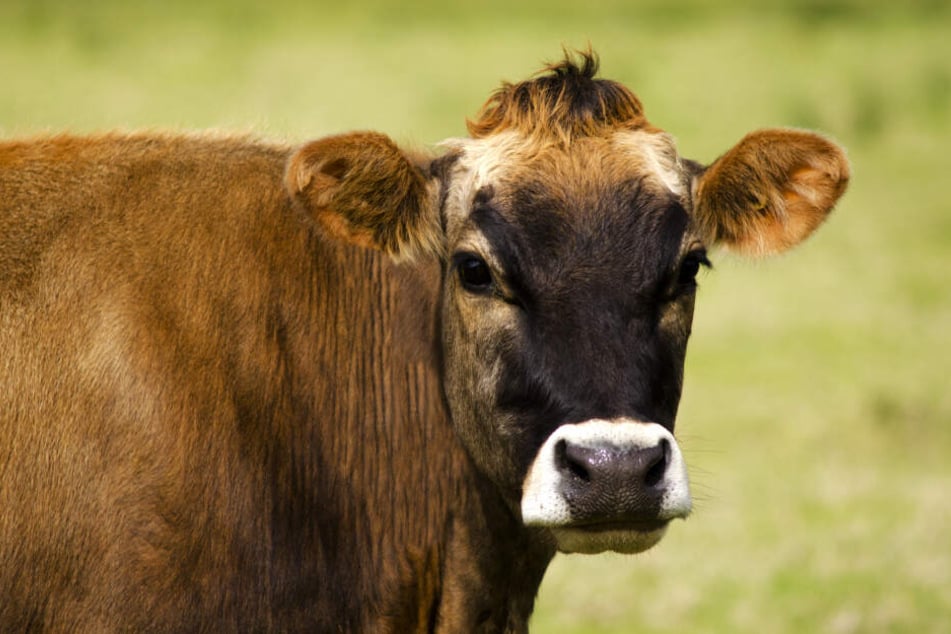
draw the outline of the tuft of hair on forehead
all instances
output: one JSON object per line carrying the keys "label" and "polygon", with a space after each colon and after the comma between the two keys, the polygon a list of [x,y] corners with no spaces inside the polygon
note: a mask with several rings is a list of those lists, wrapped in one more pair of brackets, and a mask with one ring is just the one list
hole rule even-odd
{"label": "tuft of hair on forehead", "polygon": [[540,137],[567,143],[575,138],[587,136],[605,136],[618,129],[637,130],[648,126],[641,103],[631,91],[617,82],[597,78],[599,63],[597,55],[590,49],[573,54],[566,50],[564,59],[548,65],[531,79],[513,84],[506,82],[487,100],[476,119],[466,121],[471,137],[481,138],[504,131],[515,131],[526,136]]}

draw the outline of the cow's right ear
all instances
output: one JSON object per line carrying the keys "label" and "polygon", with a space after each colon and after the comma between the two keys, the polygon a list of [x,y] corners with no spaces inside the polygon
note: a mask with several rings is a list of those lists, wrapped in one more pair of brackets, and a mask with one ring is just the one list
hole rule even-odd
{"label": "cow's right ear", "polygon": [[285,184],[292,198],[330,235],[338,239],[365,247],[375,248],[397,258],[409,258],[418,254],[438,252],[441,244],[437,205],[438,187],[424,166],[413,161],[386,135],[373,132],[358,132],[324,138],[305,144],[291,156],[285,174]]}

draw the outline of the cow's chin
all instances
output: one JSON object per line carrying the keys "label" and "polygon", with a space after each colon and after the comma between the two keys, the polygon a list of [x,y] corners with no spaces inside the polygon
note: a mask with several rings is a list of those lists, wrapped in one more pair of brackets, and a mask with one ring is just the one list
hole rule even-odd
{"label": "cow's chin", "polygon": [[633,554],[645,551],[657,544],[665,534],[667,529],[666,525],[652,530],[624,529],[624,528],[611,529],[571,528],[567,527],[551,528],[551,532],[555,538],[558,550],[563,553],[595,554],[607,551],[629,554]]}

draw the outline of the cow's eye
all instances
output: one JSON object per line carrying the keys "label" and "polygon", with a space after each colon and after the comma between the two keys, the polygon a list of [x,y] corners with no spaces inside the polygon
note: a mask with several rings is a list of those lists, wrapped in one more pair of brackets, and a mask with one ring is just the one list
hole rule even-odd
{"label": "cow's eye", "polygon": [[687,286],[695,283],[695,279],[699,271],[702,266],[712,266],[707,257],[705,251],[696,251],[687,255],[682,262],[678,275],[678,284],[682,286]]}
{"label": "cow's eye", "polygon": [[489,288],[492,284],[493,280],[491,271],[487,263],[480,257],[468,254],[457,258],[456,266],[462,283],[465,288],[471,291],[483,291]]}

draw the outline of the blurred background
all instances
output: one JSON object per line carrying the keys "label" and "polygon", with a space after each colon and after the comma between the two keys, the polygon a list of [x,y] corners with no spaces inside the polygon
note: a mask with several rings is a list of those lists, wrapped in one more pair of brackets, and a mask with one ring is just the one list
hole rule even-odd
{"label": "blurred background", "polygon": [[682,154],[708,163],[755,127],[794,126],[818,129],[847,146],[854,167],[851,188],[823,230],[798,250],[779,258],[753,262],[714,253],[715,271],[703,274],[679,426],[698,500],[693,517],[674,526],[659,547],[640,556],[559,556],[542,584],[532,631],[547,633],[662,633],[951,632],[951,157],[951,4],[945,0],[633,1],[517,0],[372,2],[366,3],[227,0],[0,0],[0,136],[9,137],[64,130],[217,128],[295,142],[352,129],[378,129],[419,148],[465,133],[464,124],[501,80],[518,81],[561,55],[561,47],[594,47],[602,59],[602,75],[625,83],[641,97],[651,121],[675,135]]}

